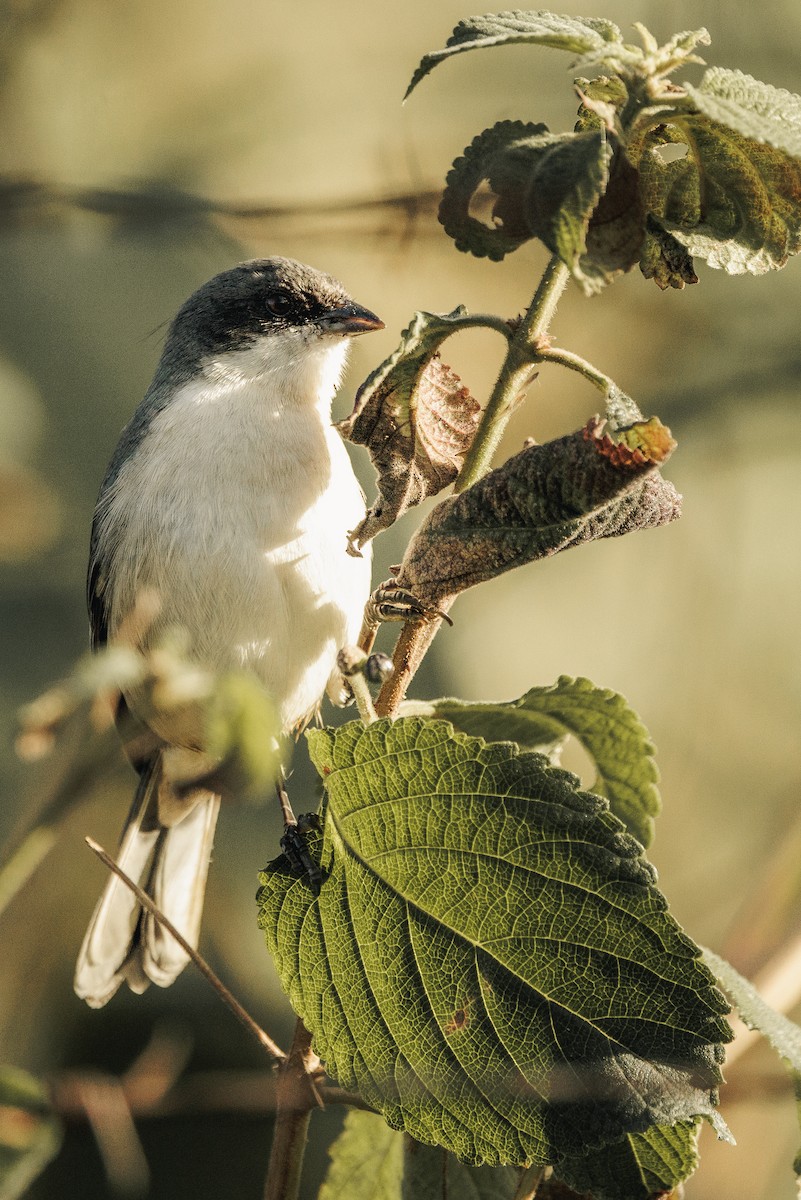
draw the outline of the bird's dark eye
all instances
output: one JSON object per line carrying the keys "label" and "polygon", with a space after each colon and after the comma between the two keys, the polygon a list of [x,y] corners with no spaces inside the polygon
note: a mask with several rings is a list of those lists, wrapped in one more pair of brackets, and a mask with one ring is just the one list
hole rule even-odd
{"label": "bird's dark eye", "polygon": [[290,311],[291,305],[291,301],[287,295],[279,292],[272,295],[267,298],[265,303],[268,310],[273,314],[277,316],[284,316]]}

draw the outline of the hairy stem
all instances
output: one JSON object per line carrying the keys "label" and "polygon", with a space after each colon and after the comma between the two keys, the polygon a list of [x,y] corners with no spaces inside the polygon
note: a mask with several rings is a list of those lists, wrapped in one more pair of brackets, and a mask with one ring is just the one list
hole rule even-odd
{"label": "hairy stem", "polygon": [[533,363],[537,361],[537,356],[532,354],[532,348],[545,337],[560,297],[569,277],[568,267],[554,255],[547,266],[531,304],[510,342],[509,349],[486,407],[479,427],[454,488],[455,492],[462,492],[476,482],[489,470],[509,418],[519,400],[522,389],[530,376]]}
{"label": "hairy stem", "polygon": [[311,1048],[311,1036],[302,1021],[298,1019],[289,1055],[280,1068],[276,1092],[276,1118],[263,1200],[297,1200],[311,1110],[322,1105],[322,1100],[314,1084],[313,1073],[320,1065]]}
{"label": "hairy stem", "polygon": [[[441,624],[441,618],[405,624],[396,643],[393,655],[394,671],[382,688],[375,702],[375,712],[380,717],[394,717],[410,683]],[[443,602],[441,607],[444,613],[450,606],[450,602]]]}
{"label": "hairy stem", "polygon": [[580,374],[602,392],[607,394],[614,386],[614,382],[610,377],[596,368],[590,363],[577,354],[560,348],[549,347],[543,349],[538,357],[540,361],[563,366]]}
{"label": "hairy stem", "polygon": [[[540,360],[537,344],[543,343],[560,297],[569,277],[568,268],[554,255],[548,264],[529,308],[510,340],[508,351],[474,439],[454,488],[455,493],[464,491],[488,472],[509,418],[531,373],[533,364]],[[378,717],[391,717],[395,715],[411,681],[441,624],[440,618],[405,624],[396,643],[393,655],[394,671],[382,688],[374,706]],[[440,603],[441,610],[446,613],[452,601]]]}

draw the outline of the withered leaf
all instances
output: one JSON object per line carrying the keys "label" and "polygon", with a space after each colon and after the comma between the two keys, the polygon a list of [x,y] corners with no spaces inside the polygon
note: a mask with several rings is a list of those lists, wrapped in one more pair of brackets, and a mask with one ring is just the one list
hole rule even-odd
{"label": "withered leaf", "polygon": [[412,591],[420,601],[437,608],[467,588],[519,566],[598,538],[615,536],[668,523],[680,515],[680,497],[671,483],[660,477],[656,465],[670,454],[669,431],[659,432],[651,422],[638,422],[628,430],[602,432],[595,418],[585,428],[548,443],[528,447],[460,495],[444,500],[423,523],[410,545],[397,578],[399,585]]}
{"label": "withered leaf", "polygon": [[366,446],[378,473],[379,496],[363,520],[349,535],[351,554],[359,554],[359,548],[389,526],[408,509],[445,488],[455,480],[477,428],[480,407],[452,369],[440,359],[437,347],[466,317],[462,308],[445,316],[418,312],[402,336],[399,348],[369,377],[358,393],[353,413],[337,426],[342,435],[351,442]]}

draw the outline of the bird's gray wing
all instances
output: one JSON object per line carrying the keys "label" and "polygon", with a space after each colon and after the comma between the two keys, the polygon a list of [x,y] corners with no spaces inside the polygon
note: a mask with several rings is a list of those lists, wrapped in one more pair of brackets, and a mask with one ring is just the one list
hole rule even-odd
{"label": "bird's gray wing", "polygon": [[95,515],[90,543],[90,552],[87,577],[87,603],[90,625],[91,646],[94,651],[106,644],[108,637],[108,620],[109,616],[106,602],[107,574],[106,566],[100,554],[97,535],[98,519]]}

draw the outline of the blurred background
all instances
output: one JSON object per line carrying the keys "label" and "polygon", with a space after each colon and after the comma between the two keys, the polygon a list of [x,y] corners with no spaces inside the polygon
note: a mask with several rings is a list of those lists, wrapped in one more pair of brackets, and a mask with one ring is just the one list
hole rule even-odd
{"label": "blurred background", "polygon": [[[17,709],[67,672],[88,645],[83,582],[92,509],[106,462],[153,372],[167,320],[196,285],[237,260],[279,252],[329,270],[387,323],[385,332],[357,341],[336,416],[346,415],[359,382],[393,347],[415,308],[516,313],[527,305],[546,257],[528,246],[498,266],[458,254],[435,221],[436,193],[452,160],[481,129],[503,118],[543,120],[556,130],[572,128],[575,106],[568,55],[519,46],[461,57],[443,66],[401,107],[408,78],[424,51],[440,47],[457,20],[477,8],[463,0],[378,3],[254,0],[142,0],[112,5],[96,0],[0,0],[0,720],[0,837],[41,804],[48,769],[21,765],[14,752]],[[685,495],[684,517],[668,528],[586,547],[504,577],[461,598],[414,685],[417,697],[511,698],[567,672],[622,691],[638,710],[658,745],[664,808],[651,854],[674,912],[695,939],[725,953],[745,974],[771,973],[800,931],[801,678],[796,641],[801,559],[800,482],[801,262],[763,278],[728,278],[699,264],[700,285],[664,295],[635,272],[592,301],[569,288],[552,329],[560,343],[590,359],[671,428],[680,445],[666,472]],[[132,777],[119,755],[65,824],[51,853],[0,919],[0,1058],[51,1080],[68,1128],[64,1148],[30,1192],[32,1197],[260,1197],[269,1145],[270,1074],[262,1056],[191,967],[170,991],[118,995],[105,1010],[90,1013],[71,993],[73,960],[105,873],[82,843],[86,833],[112,848],[129,801]],[[256,871],[277,852],[278,823],[271,808],[228,809],[221,820],[201,946],[219,973],[276,1039],[288,1045],[292,1021],[255,922]],[[687,1200],[788,1200],[796,1194],[790,1165],[800,1138],[788,1085],[771,1055],[756,1046],[732,1067],[722,1109],[739,1145],[720,1146],[704,1131],[701,1173],[687,1185]],[[733,7],[718,0],[559,0],[564,11],[646,24],[661,41],[677,30],[707,25],[713,38],[706,58],[801,93],[801,8],[792,0]],[[509,430],[504,452],[578,428],[598,408],[597,394],[575,375],[543,370]],[[499,339],[485,332],[449,343],[446,356],[481,400],[498,367]],[[341,1113],[316,1116],[303,1195],[315,1197]],[[377,543],[376,582],[400,556],[420,514],[412,513]],[[138,1121],[131,1130],[114,1080],[125,1073]],[[298,752],[294,783],[313,805],[314,783]],[[354,457],[369,496],[374,492],[366,453]]]}

